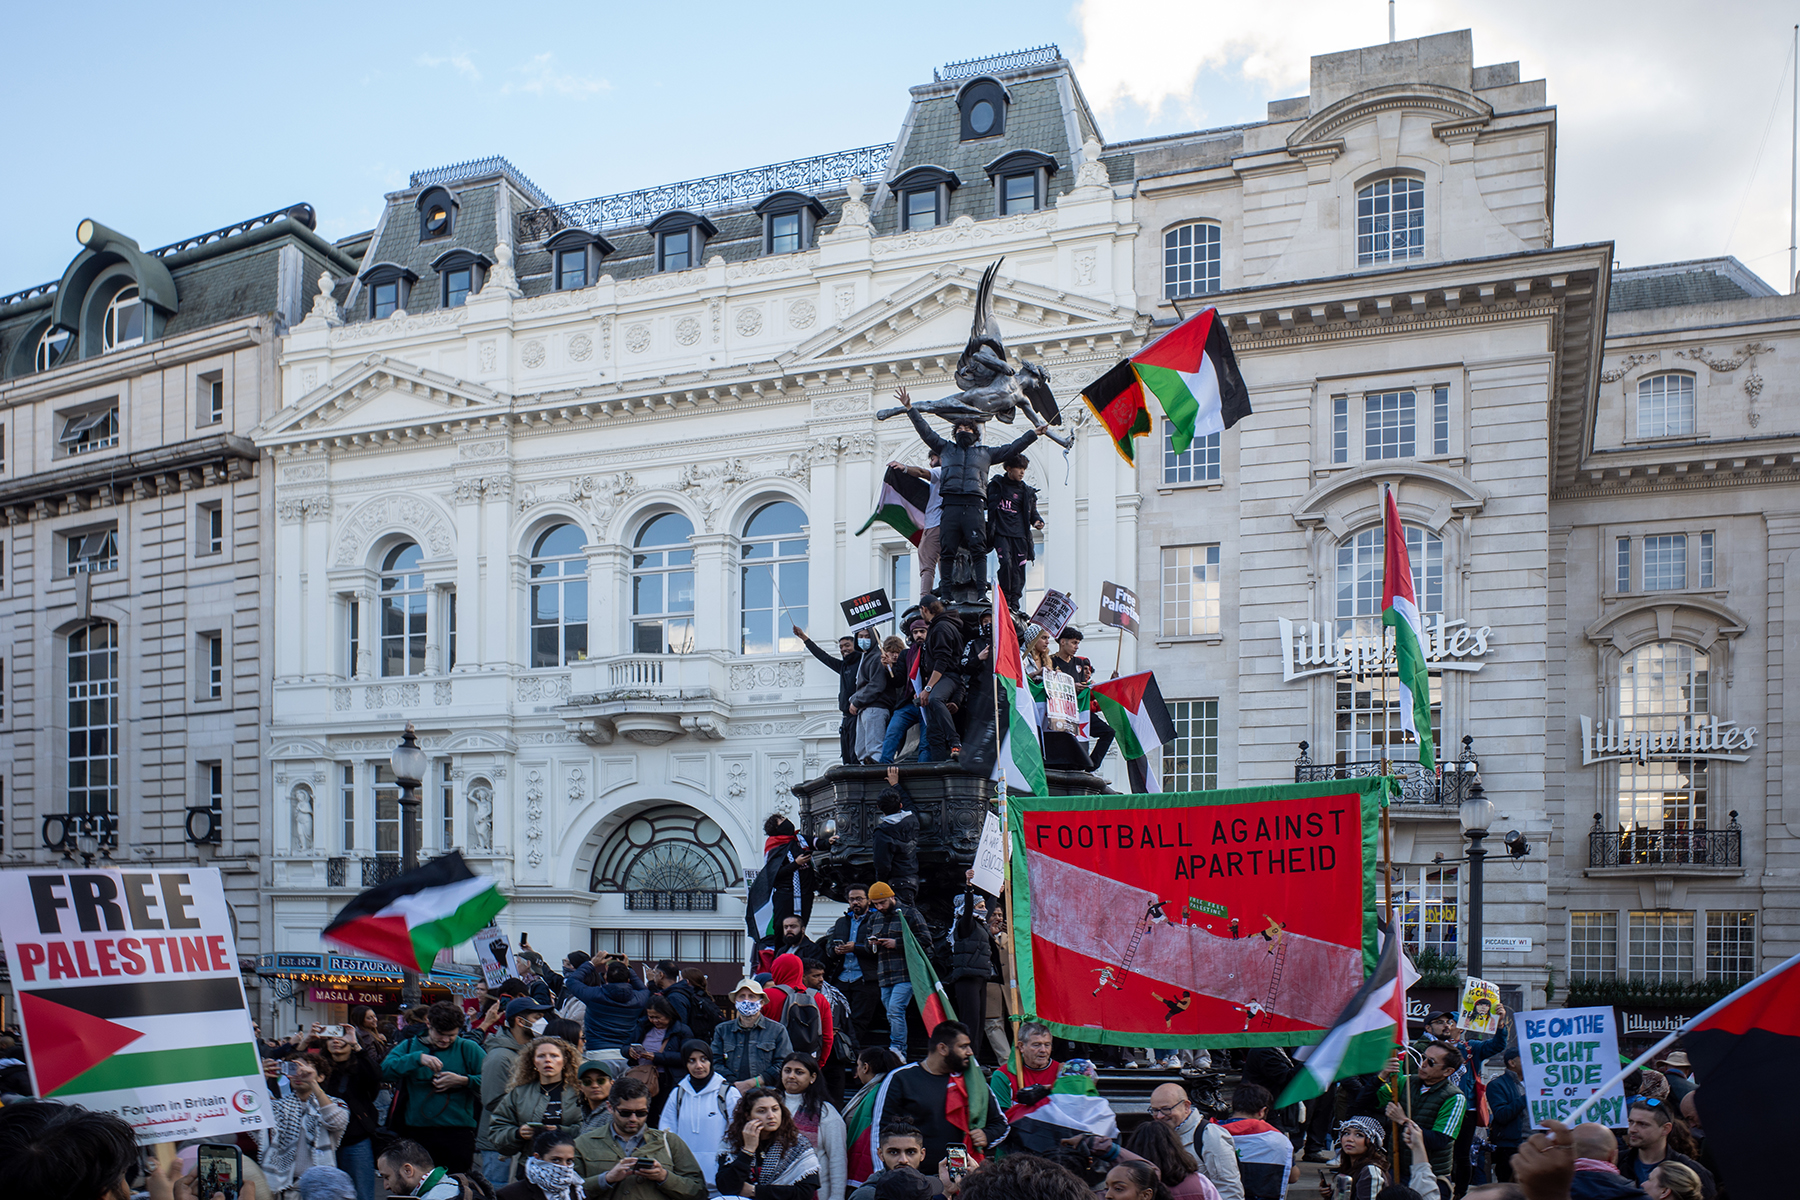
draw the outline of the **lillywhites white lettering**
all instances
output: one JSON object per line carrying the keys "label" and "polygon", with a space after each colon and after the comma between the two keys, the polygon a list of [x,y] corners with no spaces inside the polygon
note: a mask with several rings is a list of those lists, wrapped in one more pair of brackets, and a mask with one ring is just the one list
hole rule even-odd
{"label": "lillywhites white lettering", "polygon": [[[1394,669],[1395,657],[1391,632],[1384,628],[1378,636],[1332,636],[1317,622],[1298,622],[1278,617],[1284,683],[1322,674],[1364,675]],[[1448,620],[1440,613],[1426,619],[1424,649],[1429,667],[1438,670],[1478,672],[1490,650],[1491,626],[1471,627],[1464,619]]]}
{"label": "lillywhites white lettering", "polygon": [[1634,761],[1640,764],[1661,759],[1713,759],[1736,762],[1748,761],[1748,751],[1756,749],[1757,727],[1739,727],[1736,721],[1721,721],[1716,717],[1695,719],[1682,716],[1674,729],[1654,731],[1626,730],[1618,720],[1608,720],[1598,725],[1586,715],[1579,717],[1583,765],[1612,761]]}

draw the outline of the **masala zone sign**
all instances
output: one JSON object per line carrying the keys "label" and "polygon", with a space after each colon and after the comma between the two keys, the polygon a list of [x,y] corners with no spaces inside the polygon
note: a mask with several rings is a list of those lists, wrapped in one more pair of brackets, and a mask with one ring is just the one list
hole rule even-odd
{"label": "masala zone sign", "polygon": [[[1329,635],[1319,622],[1295,622],[1278,617],[1284,683],[1322,674],[1363,675],[1391,671],[1394,667],[1393,641],[1387,628],[1376,635]],[[1491,626],[1471,627],[1464,619],[1448,620],[1440,613],[1426,618],[1423,648],[1430,669],[1477,672],[1490,651]]]}

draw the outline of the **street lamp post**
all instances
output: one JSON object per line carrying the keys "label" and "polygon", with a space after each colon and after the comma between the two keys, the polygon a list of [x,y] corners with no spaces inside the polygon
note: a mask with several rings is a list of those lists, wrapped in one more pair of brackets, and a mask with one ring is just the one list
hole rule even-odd
{"label": "street lamp post", "polygon": [[[429,760],[417,743],[413,725],[409,722],[400,742],[390,756],[390,766],[400,791],[399,805],[401,809],[403,870],[410,872],[418,867],[419,841],[418,814],[418,790],[428,769]],[[409,1009],[420,1002],[421,994],[419,972],[403,968],[402,1009]]]}
{"label": "street lamp post", "polygon": [[1487,852],[1482,844],[1495,818],[1494,805],[1486,797],[1478,774],[1460,806],[1459,817],[1463,834],[1470,842],[1468,856],[1470,865],[1469,896],[1470,915],[1467,960],[1469,977],[1480,977],[1482,973],[1483,865]]}

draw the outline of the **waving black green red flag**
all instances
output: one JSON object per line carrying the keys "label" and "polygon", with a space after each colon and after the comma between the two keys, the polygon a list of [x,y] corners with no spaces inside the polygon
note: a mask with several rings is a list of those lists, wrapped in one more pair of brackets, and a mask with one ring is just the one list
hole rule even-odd
{"label": "waving black green red flag", "polygon": [[1180,454],[1196,439],[1230,428],[1252,411],[1248,391],[1240,373],[1223,318],[1211,307],[1174,327],[1134,355],[1117,364],[1085,389],[1082,396],[1127,462],[1135,462],[1133,440],[1150,434],[1152,426],[1148,396],[1153,395],[1170,424],[1173,449]]}

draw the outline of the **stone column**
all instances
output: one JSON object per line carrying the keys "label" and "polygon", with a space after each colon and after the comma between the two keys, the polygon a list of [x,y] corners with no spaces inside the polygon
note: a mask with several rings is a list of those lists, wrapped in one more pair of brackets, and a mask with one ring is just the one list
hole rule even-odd
{"label": "stone column", "polygon": [[739,637],[732,635],[739,624],[741,590],[736,572],[738,540],[733,534],[696,534],[689,540],[694,552],[696,652],[721,651],[735,653],[741,644]]}
{"label": "stone column", "polygon": [[374,594],[366,590],[349,594],[349,601],[356,606],[358,617],[358,648],[352,676],[359,681],[373,678],[379,651],[380,632],[377,622],[377,607]]}

